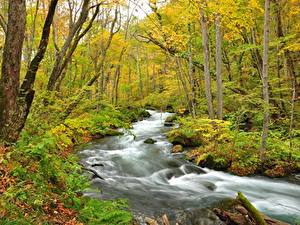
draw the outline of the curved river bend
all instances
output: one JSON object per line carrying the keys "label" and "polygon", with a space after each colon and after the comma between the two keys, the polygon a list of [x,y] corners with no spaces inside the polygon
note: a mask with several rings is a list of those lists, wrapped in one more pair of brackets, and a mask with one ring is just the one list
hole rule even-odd
{"label": "curved river bend", "polygon": [[[300,186],[280,180],[260,177],[240,177],[221,172],[200,168],[193,165],[177,156],[170,153],[172,146],[165,138],[164,132],[168,130],[163,124],[166,118],[171,113],[160,113],[153,111],[149,111],[152,116],[145,120],[135,123],[131,131],[134,135],[127,133],[122,136],[105,138],[89,144],[79,153],[83,164],[88,168],[95,170],[105,179],[93,178],[93,187],[100,187],[101,193],[94,191],[87,191],[87,195],[98,198],[110,199],[115,198],[127,198],[133,211],[147,215],[154,215],[158,213],[184,209],[185,210],[191,209],[207,208],[229,197],[235,197],[238,191],[242,191],[257,208],[269,216],[280,219],[293,224],[300,219]],[[145,144],[144,139],[152,138],[158,141],[154,144]]]}

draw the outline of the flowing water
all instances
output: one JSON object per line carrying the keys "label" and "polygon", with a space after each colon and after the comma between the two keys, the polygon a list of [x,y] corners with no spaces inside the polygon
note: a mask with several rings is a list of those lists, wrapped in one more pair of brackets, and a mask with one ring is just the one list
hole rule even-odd
{"label": "flowing water", "polygon": [[[152,116],[145,120],[135,123],[131,131],[122,136],[105,138],[91,143],[80,152],[82,163],[88,168],[95,170],[104,180],[97,178],[93,178],[93,187],[99,187],[102,192],[92,191],[87,191],[87,195],[98,198],[110,199],[115,198],[127,198],[133,211],[147,215],[153,215],[157,212],[194,209],[208,208],[221,201],[230,197],[235,197],[238,191],[242,191],[257,208],[269,216],[280,219],[293,224],[300,220],[300,186],[280,179],[270,179],[262,177],[240,177],[221,172],[199,168],[186,161],[179,155],[172,155],[170,151],[172,146],[166,139],[164,132],[168,130],[163,124],[165,118],[172,114],[149,111]],[[152,138],[158,141],[154,144],[145,144],[144,139]]]}

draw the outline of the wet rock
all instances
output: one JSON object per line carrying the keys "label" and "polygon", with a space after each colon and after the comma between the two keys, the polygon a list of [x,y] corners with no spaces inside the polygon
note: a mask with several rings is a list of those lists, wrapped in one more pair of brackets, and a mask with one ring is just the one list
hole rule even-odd
{"label": "wet rock", "polygon": [[214,155],[210,154],[205,154],[204,156],[203,154],[203,158],[199,163],[199,165],[202,167],[206,167],[212,169],[221,171],[225,171],[229,168],[230,164],[229,163],[226,159],[215,157]]}
{"label": "wet rock", "polygon": [[144,110],[140,110],[139,115],[140,118],[147,118],[151,117],[151,115],[148,111]]}
{"label": "wet rock", "polygon": [[97,133],[93,135],[92,138],[93,140],[100,139],[104,137],[104,135],[99,133]]}
{"label": "wet rock", "polygon": [[168,180],[169,180],[174,177],[179,177],[185,174],[179,169],[172,169],[174,170],[169,170],[165,172],[165,176],[167,179]]}
{"label": "wet rock", "polygon": [[165,119],[164,126],[169,127],[176,125],[175,124],[175,120],[176,122],[177,116],[176,115],[172,115],[170,116],[169,116]]}
{"label": "wet rock", "polygon": [[172,152],[173,153],[179,153],[183,152],[183,147],[180,145],[175,145],[174,147],[173,145]]}
{"label": "wet rock", "polygon": [[176,121],[177,117],[176,115],[170,115],[172,116],[168,116],[165,120],[165,122],[170,123],[172,123]]}
{"label": "wet rock", "polygon": [[177,211],[173,218],[173,216],[169,216],[170,224],[176,224],[176,223],[184,225],[198,225],[205,224],[209,225],[210,224],[218,225],[225,224],[220,221],[220,220],[211,210],[207,209],[196,209],[192,210],[187,210]]}
{"label": "wet rock", "polygon": [[169,112],[173,113],[174,111],[174,109],[172,105],[167,105],[165,108],[166,113],[167,112]]}
{"label": "wet rock", "polygon": [[117,136],[125,134],[115,129],[109,129],[107,130],[106,130],[105,134],[108,136]]}
{"label": "wet rock", "polygon": [[149,144],[153,144],[157,142],[157,141],[151,138],[149,138],[145,140],[144,143]]}
{"label": "wet rock", "polygon": [[174,145],[181,145],[185,147],[197,147],[202,145],[202,140],[198,136],[194,135],[190,137],[188,137],[183,133],[177,130],[174,130],[174,133],[173,131],[167,134],[168,140]]}
{"label": "wet rock", "polygon": [[135,214],[135,219],[137,223],[137,224],[156,225],[202,225],[200,224],[207,225],[222,225],[226,224],[222,222],[215,214],[212,210],[208,209],[198,208],[200,209],[184,210],[176,210],[168,211],[162,210],[165,212],[161,212],[157,214],[149,216],[147,215],[142,215],[136,216]]}
{"label": "wet rock", "polygon": [[148,225],[159,225],[157,221],[151,218],[147,217],[145,219],[145,223]]}
{"label": "wet rock", "polygon": [[178,161],[174,160],[169,160],[168,162],[167,160],[167,165],[168,167],[177,168],[181,166],[181,165]]}
{"label": "wet rock", "polygon": [[91,164],[91,167],[99,167],[97,166],[103,167],[105,165],[101,163],[94,163],[96,164]]}
{"label": "wet rock", "polygon": [[167,127],[171,127],[175,125],[174,123],[170,122],[164,122],[164,126]]}
{"label": "wet rock", "polygon": [[204,170],[199,167],[198,167],[194,165],[192,165],[188,164],[184,166],[184,172],[188,174],[193,173],[200,174],[204,174],[205,172]]}

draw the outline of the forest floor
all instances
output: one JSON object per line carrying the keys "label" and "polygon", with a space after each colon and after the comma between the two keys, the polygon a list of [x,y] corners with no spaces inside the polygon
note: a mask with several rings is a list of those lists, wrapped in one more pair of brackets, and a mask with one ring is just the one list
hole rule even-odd
{"label": "forest floor", "polygon": [[130,129],[131,123],[150,115],[147,111],[136,108],[121,108],[117,109],[105,103],[90,104],[86,102],[67,119],[62,122],[58,116],[65,109],[61,103],[49,105],[46,110],[39,110],[38,106],[34,106],[36,110],[31,113],[26,126],[19,140],[15,146],[6,147],[0,146],[0,224],[8,225],[13,224],[60,224],[64,225],[93,224],[130,224],[133,218],[127,204],[126,200],[106,201],[93,200],[82,195],[82,190],[89,188],[89,177],[81,175],[85,172],[76,155],[76,147],[92,140],[107,136],[120,135],[118,128]]}

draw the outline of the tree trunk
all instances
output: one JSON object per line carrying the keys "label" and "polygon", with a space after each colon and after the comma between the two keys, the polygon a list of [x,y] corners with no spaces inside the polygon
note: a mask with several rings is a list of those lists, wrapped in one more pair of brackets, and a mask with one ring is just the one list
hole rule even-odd
{"label": "tree trunk", "polygon": [[3,55],[2,66],[2,74],[0,82],[0,140],[7,142],[13,142],[17,140],[19,133],[16,127],[15,122],[18,116],[18,109],[17,98],[19,94],[20,73],[23,42],[24,41],[26,24],[26,9],[25,0],[14,0],[9,2],[8,17],[7,32],[5,40]]}
{"label": "tree trunk", "polygon": [[26,38],[27,40],[27,44],[26,48],[27,52],[26,56],[27,66],[29,68],[32,57],[32,55],[34,43],[36,31],[36,22],[38,14],[38,13],[40,2],[41,1],[37,0],[36,3],[35,11],[32,24],[31,31],[30,30],[31,34]]}
{"label": "tree trunk", "polygon": [[152,67],[152,92],[156,92],[156,73],[155,64],[153,64]]}
{"label": "tree trunk", "polygon": [[186,83],[187,83],[183,74],[181,67],[180,62],[178,58],[176,58],[177,70],[177,75],[182,85],[184,92],[186,102],[188,109],[191,114],[193,113],[192,104],[189,96],[189,92],[188,87]]}
{"label": "tree trunk", "polygon": [[211,81],[209,63],[209,55],[208,38],[207,25],[206,18],[204,12],[202,8],[200,8],[200,16],[202,32],[202,44],[204,52],[204,68],[205,86],[205,90],[208,108],[208,112],[210,120],[211,119],[215,118],[214,117],[213,107],[211,89]]}
{"label": "tree trunk", "polygon": [[143,85],[142,76],[141,69],[140,60],[139,49],[137,46],[136,59],[136,71],[138,76],[139,86],[139,91],[140,99],[143,99],[144,98],[143,93]]}
{"label": "tree trunk", "polygon": [[191,114],[194,119],[196,116],[196,112],[195,107],[196,109],[195,92],[195,81],[193,69],[192,51],[192,47],[191,38],[192,34],[191,33],[191,26],[192,25],[188,24],[189,39],[188,44],[188,73],[190,82],[191,94]]}
{"label": "tree trunk", "polygon": [[269,128],[269,122],[270,118],[269,111],[269,97],[268,76],[268,60],[269,40],[269,34],[270,26],[269,28],[270,18],[270,0],[265,0],[265,5],[264,26],[264,42],[263,44],[264,48],[263,53],[263,68],[262,73],[263,93],[264,107],[263,128],[262,139],[261,143],[260,156],[261,161],[263,162],[264,160],[265,151],[267,146],[267,140]]}
{"label": "tree trunk", "polygon": [[[64,59],[67,54],[68,50],[71,46],[73,40],[77,33],[77,37],[78,35],[78,31],[79,33],[82,28],[82,27],[88,16],[89,10],[89,6],[90,0],[84,0],[81,11],[81,13],[78,19],[72,28],[61,50],[57,56],[56,59],[55,63],[48,81],[47,88],[47,90],[51,91],[54,90],[56,83],[58,79],[62,73],[66,65],[65,61]],[[72,49],[68,52],[72,52],[71,55],[75,49]]]}
{"label": "tree trunk", "polygon": [[292,148],[292,135],[293,137],[292,133],[294,128],[294,117],[295,109],[296,93],[296,83],[294,79],[292,82],[292,93],[291,106],[290,121],[289,132],[289,136],[290,148]]}
{"label": "tree trunk", "polygon": [[24,38],[26,13],[25,1],[10,1],[9,16],[8,28],[9,34],[6,38],[5,48],[2,66],[2,77],[0,85],[0,137],[3,141],[11,143],[16,141],[21,131],[25,124],[34,96],[34,92],[33,88],[35,81],[37,71],[46,51],[48,45],[50,30],[58,0],[52,0],[50,4],[46,19],[44,23],[42,35],[37,53],[30,63],[23,82],[20,89],[19,88],[21,58],[22,52],[22,46]]}
{"label": "tree trunk", "polygon": [[220,15],[217,15],[216,18],[215,22],[216,32],[216,70],[217,88],[217,113],[218,119],[222,120],[223,116],[222,115],[223,102],[222,95],[223,94],[222,89],[222,77],[221,73],[222,65],[222,60],[221,41],[221,36],[220,19]]}

